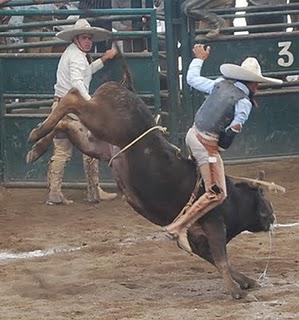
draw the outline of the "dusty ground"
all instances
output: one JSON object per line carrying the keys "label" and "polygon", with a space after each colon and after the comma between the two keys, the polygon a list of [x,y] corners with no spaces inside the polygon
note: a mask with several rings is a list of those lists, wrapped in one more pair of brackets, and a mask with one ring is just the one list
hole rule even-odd
{"label": "dusty ground", "polygon": [[[113,202],[92,206],[85,203],[83,190],[67,190],[66,194],[76,201],[76,205],[51,207],[43,204],[47,190],[27,189],[2,189],[0,191],[0,282],[0,319],[10,320],[19,319],[27,320],[54,319],[146,320],[151,319],[176,320],[207,319],[243,319],[299,319],[299,279],[298,226],[277,228],[272,239],[272,248],[267,273],[261,288],[251,291],[248,299],[234,302],[231,297],[225,293],[220,276],[208,263],[179,250],[174,243],[161,236],[159,229],[138,215],[119,199]],[[298,219],[299,196],[298,198],[299,159],[253,165],[227,167],[228,172],[254,178],[257,168],[265,168],[269,180],[284,185],[289,191],[284,195],[271,195],[277,214],[278,224],[297,223]],[[269,235],[265,234],[242,234],[232,241],[228,249],[231,260],[239,270],[256,279],[261,275],[266,268],[269,256]],[[16,259],[4,259],[4,252],[21,254],[40,249],[49,251],[47,256],[26,258],[19,255]]]}

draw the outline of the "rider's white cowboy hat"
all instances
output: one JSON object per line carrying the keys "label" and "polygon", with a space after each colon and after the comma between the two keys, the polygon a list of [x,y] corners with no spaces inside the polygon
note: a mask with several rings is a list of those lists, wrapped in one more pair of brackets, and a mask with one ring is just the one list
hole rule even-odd
{"label": "rider's white cowboy hat", "polygon": [[61,31],[56,34],[56,37],[62,40],[69,42],[71,42],[75,36],[82,34],[90,34],[93,36],[93,40],[96,41],[103,41],[108,39],[111,38],[111,32],[105,29],[96,27],[92,27],[86,19],[78,19],[75,24]]}
{"label": "rider's white cowboy hat", "polygon": [[222,64],[220,67],[220,71],[224,77],[232,79],[252,82],[271,83],[280,84],[284,81],[277,79],[268,77],[264,77],[261,72],[261,68],[259,63],[256,58],[252,57],[248,57],[242,62],[241,66],[233,64]]}

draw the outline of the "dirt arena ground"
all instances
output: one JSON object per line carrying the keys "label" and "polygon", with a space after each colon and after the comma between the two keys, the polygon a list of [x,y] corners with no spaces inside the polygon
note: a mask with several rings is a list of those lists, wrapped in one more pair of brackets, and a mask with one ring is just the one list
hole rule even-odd
{"label": "dirt arena ground", "polygon": [[220,275],[208,263],[179,250],[173,242],[163,237],[159,228],[138,215],[119,198],[112,202],[92,206],[84,203],[84,190],[66,190],[67,195],[77,202],[72,206],[46,206],[43,202],[46,196],[46,189],[0,189],[0,282],[0,320],[58,320],[63,319],[138,320],[161,319],[165,320],[222,319],[231,320],[268,319],[299,319],[299,286],[298,217],[299,199],[298,195],[299,159],[295,160],[231,166],[227,166],[227,173],[253,177],[259,168],[266,170],[268,181],[273,181],[286,187],[288,193],[270,195],[276,211],[278,225],[272,237],[272,251],[270,255],[269,234],[265,233],[254,234],[244,233],[233,240],[228,248],[229,256],[239,270],[256,279],[263,273],[269,260],[266,276],[262,279],[260,288],[251,291],[245,300],[235,301],[225,293]]}

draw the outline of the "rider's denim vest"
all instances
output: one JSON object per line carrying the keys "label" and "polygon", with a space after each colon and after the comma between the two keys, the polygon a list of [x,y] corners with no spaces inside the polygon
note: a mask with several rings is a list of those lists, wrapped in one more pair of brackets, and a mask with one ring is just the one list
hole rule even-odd
{"label": "rider's denim vest", "polygon": [[240,100],[248,97],[243,91],[235,86],[233,81],[229,80],[224,80],[215,84],[212,93],[207,98],[196,113],[194,122],[196,127],[198,131],[205,132],[218,135],[225,130],[225,129],[232,121],[234,117],[235,108],[235,104]]}

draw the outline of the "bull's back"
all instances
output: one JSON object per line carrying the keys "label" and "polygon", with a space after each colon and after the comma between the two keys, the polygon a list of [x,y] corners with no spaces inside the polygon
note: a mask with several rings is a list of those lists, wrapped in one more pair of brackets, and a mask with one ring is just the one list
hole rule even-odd
{"label": "bull's back", "polygon": [[106,131],[105,138],[112,138],[113,141],[109,140],[110,143],[123,147],[131,142],[147,130],[155,125],[154,118],[143,100],[137,96],[134,92],[132,92],[117,82],[111,81],[100,86],[96,91],[93,97],[94,101],[100,106],[101,110],[97,115],[104,126]]}

